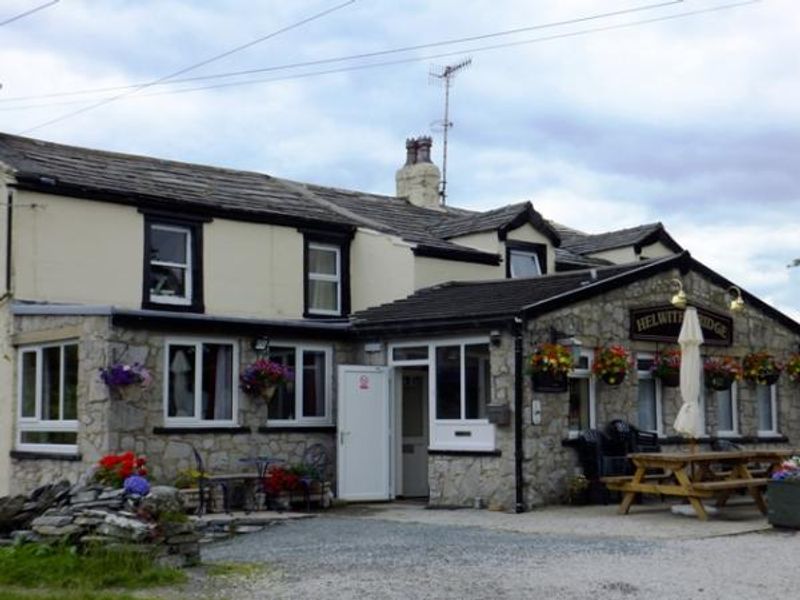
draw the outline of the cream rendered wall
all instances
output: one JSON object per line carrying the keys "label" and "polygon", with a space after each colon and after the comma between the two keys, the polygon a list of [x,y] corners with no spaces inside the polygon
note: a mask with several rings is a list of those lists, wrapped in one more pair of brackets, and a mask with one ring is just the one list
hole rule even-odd
{"label": "cream rendered wall", "polygon": [[351,307],[353,312],[406,297],[415,291],[414,269],[415,261],[409,244],[399,239],[369,230],[359,229],[351,243]]}
{"label": "cream rendered wall", "polygon": [[126,307],[141,306],[143,245],[143,218],[135,208],[99,202],[21,191],[15,195],[13,243],[13,270],[15,299],[24,300],[108,304]]}
{"label": "cream rendered wall", "polygon": [[503,264],[497,265],[488,265],[439,259],[426,257],[414,257],[414,288],[418,289],[449,281],[460,281],[500,279],[505,278],[505,268]]}
{"label": "cream rendered wall", "polygon": [[[518,228],[510,231],[507,233],[507,239],[517,241],[542,244],[547,245],[547,273],[555,273],[555,254],[554,247],[551,240],[543,234],[535,229],[530,224],[526,224]],[[505,259],[505,253],[503,250],[503,255]]]}
{"label": "cream rendered wall", "polygon": [[489,231],[452,238],[449,241],[460,245],[491,253],[497,253],[501,252],[501,247],[496,230]]}
{"label": "cream rendered wall", "polygon": [[301,317],[303,312],[303,235],[293,228],[218,219],[203,225],[205,307],[206,313],[271,318]]}
{"label": "cream rendered wall", "polygon": [[[590,254],[592,257],[604,259],[616,264],[620,264],[632,262],[640,260],[640,255],[635,254],[633,246],[625,246],[625,247],[608,250]],[[658,258],[668,256],[675,253],[660,242],[656,242],[648,246],[642,247],[641,257],[650,258]]]}

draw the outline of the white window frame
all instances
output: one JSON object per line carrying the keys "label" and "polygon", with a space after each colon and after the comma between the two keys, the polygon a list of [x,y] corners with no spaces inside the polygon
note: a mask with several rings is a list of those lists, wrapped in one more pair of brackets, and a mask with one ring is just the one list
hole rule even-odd
{"label": "white window frame", "polygon": [[[589,383],[589,429],[595,429],[597,426],[596,403],[596,377],[591,371],[594,355],[594,351],[590,349],[581,349],[580,358],[587,357],[587,369],[582,369],[574,368],[568,375],[568,379],[587,379]],[[575,439],[579,436],[582,430],[577,430],[571,429],[568,422],[568,439]],[[569,410],[569,403],[566,408]]]}
{"label": "white window frame", "polygon": [[[660,436],[664,435],[663,410],[663,388],[660,379],[653,376],[652,372],[648,370],[639,370],[637,367],[637,383],[641,380],[653,381],[655,389],[656,430],[653,432]],[[655,354],[646,352],[639,352],[636,354],[637,366],[639,360],[655,360]],[[638,387],[637,385],[637,427],[638,425]]]}
{"label": "white window frame", "polygon": [[[157,230],[186,233],[186,264],[155,260],[148,257],[149,262],[148,273],[148,293],[150,301],[154,303],[180,305],[191,305],[193,285],[192,272],[193,266],[192,261],[193,233],[191,228],[154,222],[150,224],[150,235],[152,239],[152,231]],[[185,292],[185,296],[168,296],[155,294],[149,289],[152,276],[152,266],[160,266],[164,267],[185,269],[185,277],[184,282]]]}
{"label": "white window frame", "polygon": [[[278,419],[268,415],[266,427],[296,427],[319,426],[329,426],[333,424],[332,406],[333,378],[333,352],[331,346],[325,345],[306,344],[286,341],[271,341],[270,346],[277,348],[292,348],[295,352],[294,382],[295,408],[295,419]],[[307,417],[303,415],[303,379],[302,375],[303,363],[303,352],[323,352],[325,357],[325,381],[324,385],[325,397],[325,415],[321,417]]]}
{"label": "white window frame", "polygon": [[[772,428],[769,430],[764,430],[758,429],[757,432],[758,437],[777,437],[781,435],[779,430],[778,420],[777,384],[773,384],[769,386],[770,390],[771,415],[772,417]],[[758,402],[758,398],[756,395],[756,411],[757,423],[760,423],[760,413],[759,415],[760,405]]]}
{"label": "white window frame", "polygon": [[[488,418],[480,419],[436,419],[436,347],[461,345],[461,364],[460,368],[461,386],[461,414],[464,414],[465,404],[465,356],[463,348],[467,345],[488,344],[491,362],[491,344],[488,336],[445,338],[425,341],[411,341],[389,344],[387,349],[388,357],[387,363],[391,367],[414,366],[428,366],[429,428],[429,450],[452,450],[486,452],[496,451],[496,429],[494,424],[489,422]],[[428,346],[428,359],[394,360],[394,349],[406,347],[421,347]],[[491,401],[494,391],[490,375],[489,388]]]}
{"label": "white window frame", "polygon": [[[732,420],[733,429],[729,430],[724,430],[719,428],[719,422],[717,424],[717,435],[720,436],[736,437],[740,436],[740,423],[738,411],[738,386],[736,382],[731,385],[730,392],[730,396]],[[715,404],[717,408],[717,421],[719,421],[719,398],[720,391],[710,390],[714,397]]]}
{"label": "white window frame", "polygon": [[[60,348],[60,372],[59,391],[60,397],[59,416],[63,417],[64,401],[64,347],[73,345],[78,346],[78,340],[65,340],[65,341],[20,347],[18,351],[17,394],[17,424],[16,449],[23,451],[44,452],[62,454],[73,454],[77,452],[77,444],[52,444],[22,443],[22,432],[78,432],[78,420],[66,420],[62,418],[55,420],[42,420],[42,404],[43,350],[49,348]],[[35,415],[31,417],[22,417],[23,389],[23,355],[31,353],[36,354],[36,368]],[[80,365],[77,372],[80,378]]]}
{"label": "white window frame", "polygon": [[[333,251],[335,255],[336,275],[312,272],[309,263],[307,276],[308,280],[306,284],[308,288],[309,299],[308,314],[338,316],[342,314],[342,292],[341,251],[341,247],[333,244],[326,244],[314,242],[308,242],[308,248],[309,252],[313,250],[327,252]],[[332,310],[325,309],[313,308],[310,303],[310,281],[331,282],[336,284],[336,309]]]}
{"label": "white window frame", "polygon": [[[239,389],[239,345],[237,340],[229,338],[197,337],[170,337],[165,340],[163,350],[163,411],[165,427],[221,427],[236,427],[238,423]],[[231,419],[202,419],[202,348],[203,344],[232,345],[232,404]],[[169,379],[170,375],[169,354],[170,346],[195,346],[194,382],[195,399],[195,417],[169,417]]]}
{"label": "white window frame", "polygon": [[[512,279],[524,276],[514,274],[513,259],[512,261],[514,255],[518,255],[533,258],[538,271],[538,275],[542,276],[542,266],[540,263],[538,254],[535,252],[518,249],[509,249],[509,254],[508,258],[509,262],[509,272]],[[529,277],[527,274],[525,277]]]}

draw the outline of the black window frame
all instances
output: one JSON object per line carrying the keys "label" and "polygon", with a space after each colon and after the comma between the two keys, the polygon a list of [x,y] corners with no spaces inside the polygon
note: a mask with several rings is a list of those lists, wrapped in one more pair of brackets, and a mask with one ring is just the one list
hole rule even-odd
{"label": "black window frame", "polygon": [[[142,308],[161,311],[203,313],[204,309],[203,254],[203,224],[212,221],[207,217],[190,217],[157,212],[143,212],[144,216],[144,241],[142,295]],[[180,227],[188,230],[191,237],[190,243],[191,249],[191,302],[187,304],[180,304],[164,303],[152,300],[150,292],[150,271],[151,235],[152,227],[158,225]]]}
{"label": "black window frame", "polygon": [[[300,230],[304,237],[303,248],[303,317],[311,319],[337,319],[346,318],[351,312],[350,248],[353,234],[349,233],[326,232],[311,230]],[[324,314],[309,311],[309,244],[323,244],[338,247],[340,260],[340,309],[338,314]]]}
{"label": "black window frame", "polygon": [[548,271],[547,266],[547,244],[511,240],[506,240],[505,245],[506,278],[511,280],[511,252],[515,250],[536,254],[541,271],[540,275],[546,275]]}

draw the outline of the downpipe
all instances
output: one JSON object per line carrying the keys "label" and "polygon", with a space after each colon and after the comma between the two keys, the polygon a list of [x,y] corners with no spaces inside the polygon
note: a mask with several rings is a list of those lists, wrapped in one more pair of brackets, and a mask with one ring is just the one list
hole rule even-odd
{"label": "downpipe", "polygon": [[516,493],[515,510],[517,514],[525,512],[523,462],[524,458],[523,441],[523,340],[523,319],[519,315],[513,319],[512,329],[514,340],[514,408],[515,482]]}

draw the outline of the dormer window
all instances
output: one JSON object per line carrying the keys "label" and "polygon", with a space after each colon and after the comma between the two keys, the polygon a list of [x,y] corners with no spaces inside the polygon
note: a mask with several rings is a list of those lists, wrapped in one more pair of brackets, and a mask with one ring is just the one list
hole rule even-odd
{"label": "dormer window", "polygon": [[143,291],[142,308],[199,312],[203,312],[202,283],[202,223],[188,220],[150,215],[146,215],[145,222]]}
{"label": "dormer window", "polygon": [[513,241],[509,240],[506,243],[506,274],[507,278],[513,278],[532,277],[541,275],[547,272],[547,246],[543,244]]}

